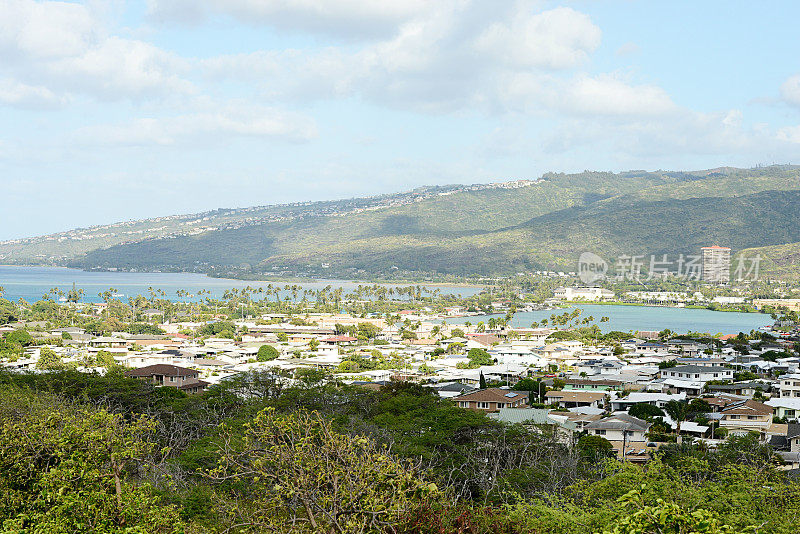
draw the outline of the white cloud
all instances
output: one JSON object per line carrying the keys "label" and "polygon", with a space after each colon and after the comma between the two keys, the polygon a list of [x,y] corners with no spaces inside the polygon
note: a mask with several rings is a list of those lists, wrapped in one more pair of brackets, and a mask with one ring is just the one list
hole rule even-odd
{"label": "white cloud", "polygon": [[639,45],[634,42],[627,42],[619,47],[614,54],[619,57],[631,56],[639,53],[640,49]]}
{"label": "white cloud", "polygon": [[601,75],[596,77],[580,76],[565,87],[566,106],[573,112],[581,114],[600,115],[635,116],[643,117],[663,115],[677,111],[677,107],[662,88],[651,85],[632,85],[612,75]]}
{"label": "white cloud", "polygon": [[149,43],[107,34],[103,18],[86,5],[52,1],[40,2],[29,0],[0,0],[0,51],[4,60],[1,67],[5,75],[20,84],[40,86],[61,98],[74,91],[108,100],[135,98],[156,94],[186,93],[192,90],[191,84],[178,76],[186,71],[188,62]]}
{"label": "white cloud", "polygon": [[61,106],[66,103],[66,98],[58,96],[45,87],[28,85],[9,79],[0,80],[0,103],[13,106],[27,108],[49,108]]}
{"label": "white cloud", "polygon": [[790,126],[779,129],[777,133],[777,137],[779,140],[795,144],[800,144],[800,126]]}
{"label": "white cloud", "polygon": [[753,160],[744,159],[749,164],[759,162],[766,152],[782,155],[786,148],[770,132],[755,128],[751,129],[744,126],[742,112],[736,109],[714,113],[703,113],[677,108],[674,112],[661,116],[644,117],[625,121],[610,121],[603,118],[576,118],[560,122],[559,126],[543,137],[542,144],[547,152],[554,153],[578,152],[591,146],[598,154],[608,154],[619,160],[643,167],[676,169],[680,159],[716,155],[732,164],[743,163],[743,158],[757,158]]}
{"label": "white cloud", "polygon": [[178,76],[176,72],[186,71],[189,67],[187,62],[148,43],[116,37],[109,37],[93,47],[86,50],[82,54],[60,59],[49,66],[48,70],[72,88],[97,95],[105,99],[114,99],[122,96],[135,97],[152,94],[189,93],[193,91],[192,84]]}
{"label": "white cloud", "polygon": [[479,35],[475,44],[477,50],[490,56],[493,60],[519,67],[532,67],[557,70],[575,67],[586,61],[591,53],[599,46],[602,34],[599,28],[593,24],[589,17],[570,8],[562,7],[538,13],[529,13],[519,10],[510,21],[495,22]]}
{"label": "white cloud", "polygon": [[95,21],[88,9],[83,5],[64,2],[35,2],[28,0],[0,0],[0,49],[7,53],[14,52],[28,58],[39,59],[66,57],[82,53],[94,38]]}
{"label": "white cloud", "polygon": [[796,106],[800,106],[800,73],[787,79],[781,86],[781,95],[785,102]]}
{"label": "white cloud", "polygon": [[[357,96],[379,104],[437,113],[476,109],[487,111],[542,108],[546,105],[545,96],[556,102],[563,88],[563,80],[550,75],[561,71],[565,73],[585,62],[600,41],[600,31],[587,16],[566,7],[537,13],[525,9],[502,9],[486,4],[478,5],[455,1],[442,1],[426,16],[404,23],[394,37],[352,50],[338,46],[309,51],[295,50],[267,51],[218,57],[201,61],[201,67],[208,76],[260,82],[264,95],[275,98],[320,99]],[[648,89],[651,99],[656,98],[655,90]],[[634,91],[638,94],[646,90],[641,87]]]}
{"label": "white cloud", "polygon": [[305,142],[317,137],[317,127],[313,120],[306,116],[275,109],[239,104],[232,104],[221,108],[204,110],[178,116],[137,119],[127,124],[103,125],[82,128],[75,133],[76,139],[84,143],[95,145],[130,146],[200,144],[221,144],[225,140],[236,137],[258,137],[291,142]]}
{"label": "white cloud", "polygon": [[196,23],[216,14],[229,15],[246,24],[259,24],[272,26],[281,30],[296,30],[340,36],[348,38],[385,36],[394,32],[400,24],[430,11],[435,3],[422,0],[148,0],[148,12],[152,18],[162,21],[180,21],[186,23]]}

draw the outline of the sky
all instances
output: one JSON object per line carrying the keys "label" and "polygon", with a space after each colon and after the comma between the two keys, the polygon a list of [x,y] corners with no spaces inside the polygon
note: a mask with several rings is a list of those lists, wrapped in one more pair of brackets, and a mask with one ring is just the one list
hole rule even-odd
{"label": "sky", "polygon": [[744,167],[776,163],[800,163],[800,2],[590,0],[560,2],[525,0],[169,0],[65,2],[0,0],[0,241],[98,224],[213,209],[362,196],[402,191],[424,185],[534,179],[546,172],[703,169],[726,165]]}

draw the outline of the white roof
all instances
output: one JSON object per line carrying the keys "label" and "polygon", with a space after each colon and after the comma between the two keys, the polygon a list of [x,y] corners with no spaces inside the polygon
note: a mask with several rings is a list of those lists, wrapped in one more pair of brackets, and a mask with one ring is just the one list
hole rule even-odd
{"label": "white roof", "polygon": [[686,398],[686,394],[682,392],[682,393],[672,395],[661,393],[631,392],[625,398],[614,399],[615,402],[637,403],[641,402],[664,401],[666,402],[672,400],[683,400]]}
{"label": "white roof", "polygon": [[596,415],[604,413],[604,409],[588,406],[584,406],[580,407],[576,407],[567,409],[571,412],[586,415]]}
{"label": "white roof", "polygon": [[773,398],[766,401],[765,404],[774,407],[780,407],[792,409],[800,409],[800,398],[790,398]]}
{"label": "white roof", "polygon": [[683,380],[671,378],[667,378],[663,380],[664,384],[674,387],[692,389],[702,389],[704,385],[704,382]]}
{"label": "white roof", "polygon": [[706,432],[709,428],[708,426],[701,425],[695,422],[689,421],[685,421],[681,423],[681,431],[698,432],[702,433]]}

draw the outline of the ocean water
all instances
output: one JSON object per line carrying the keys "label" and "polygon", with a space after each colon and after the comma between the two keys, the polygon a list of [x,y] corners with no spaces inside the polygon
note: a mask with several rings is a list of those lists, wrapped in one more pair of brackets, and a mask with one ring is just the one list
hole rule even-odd
{"label": "ocean water", "polygon": [[[210,291],[212,295],[202,295],[219,299],[227,289],[253,287],[282,286],[288,284],[301,286],[300,297],[304,288],[318,290],[330,285],[335,289],[341,286],[346,294],[360,285],[374,285],[370,283],[336,280],[321,280],[310,282],[266,282],[213,278],[202,274],[188,273],[141,273],[119,272],[93,272],[57,267],[31,266],[0,266],[0,284],[4,289],[4,298],[16,301],[21,297],[29,302],[36,301],[53,288],[58,288],[65,293],[74,286],[84,290],[84,302],[101,302],[98,293],[114,288],[122,300],[139,295],[149,296],[148,287],[165,291],[165,297],[174,301],[191,299],[178,299],[177,290],[185,290],[195,296],[200,289]],[[481,287],[449,286],[445,285],[425,286],[432,290],[439,289],[441,294],[468,296],[481,292]],[[379,284],[388,287],[407,287],[409,284]]]}
{"label": "ocean water", "polygon": [[[696,309],[644,306],[598,305],[582,305],[576,306],[583,310],[581,318],[593,316],[597,325],[605,332],[613,330],[622,331],[660,331],[668,328],[676,333],[699,332],[733,334],[755,330],[774,323],[769,315],[756,313],[722,312],[703,309]],[[565,312],[570,312],[575,308],[558,308],[560,309],[517,313],[512,320],[512,326],[528,327],[534,322],[538,322],[554,314],[559,315]],[[474,325],[479,321],[487,322],[491,316],[475,316],[471,317],[448,319],[449,324],[462,324],[468,320]],[[600,317],[609,317],[609,322],[599,323]]]}
{"label": "ocean water", "polygon": [[[122,300],[139,295],[147,296],[149,287],[165,291],[165,298],[178,301],[177,290],[185,290],[195,296],[200,289],[210,291],[213,298],[221,297],[225,291],[234,288],[275,286],[298,285],[303,289],[320,289],[330,285],[334,288],[342,287],[346,293],[355,289],[360,282],[333,280],[323,280],[302,283],[245,281],[215,278],[193,273],[156,273],[92,272],[56,267],[24,266],[0,266],[0,284],[4,289],[4,297],[15,301],[22,298],[29,302],[38,300],[51,289],[56,287],[66,293],[73,285],[84,290],[84,302],[101,302],[98,293],[114,288]],[[670,329],[679,333],[694,331],[726,334],[750,331],[771,324],[769,315],[751,313],[717,312],[708,310],[659,307],[600,305],[580,305],[584,317],[593,316],[597,322],[603,316],[609,317],[609,321],[598,325],[604,331],[616,330],[625,331]],[[572,308],[517,313],[511,323],[515,326],[529,326],[534,322],[571,310]],[[468,296],[478,293],[482,288],[474,287],[435,285],[428,289],[439,289],[441,293]],[[463,318],[449,318],[446,322],[453,324],[482,321],[487,322],[490,316],[475,316]],[[387,287],[404,287],[403,284],[381,284]],[[362,281],[361,285],[373,285]]]}

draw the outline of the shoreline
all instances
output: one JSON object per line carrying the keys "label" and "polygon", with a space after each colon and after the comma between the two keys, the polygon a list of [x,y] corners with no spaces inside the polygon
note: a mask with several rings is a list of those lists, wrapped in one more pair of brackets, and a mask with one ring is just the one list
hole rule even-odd
{"label": "shoreline", "polygon": [[716,312],[735,313],[743,313],[764,314],[763,311],[756,309],[732,309],[728,308],[718,309],[711,309],[706,306],[694,304],[688,304],[684,306],[673,306],[649,304],[645,303],[628,302],[614,301],[610,302],[590,301],[570,301],[569,304],[592,305],[621,306],[632,306],[639,307],[660,308],[683,309],[698,309]]}

